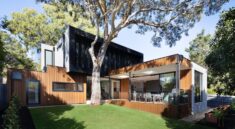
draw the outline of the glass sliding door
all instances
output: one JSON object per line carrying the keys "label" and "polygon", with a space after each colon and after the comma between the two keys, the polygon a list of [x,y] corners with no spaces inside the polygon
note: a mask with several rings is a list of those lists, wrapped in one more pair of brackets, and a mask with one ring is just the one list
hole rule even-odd
{"label": "glass sliding door", "polygon": [[118,80],[113,80],[111,81],[112,85],[112,98],[115,99],[120,99],[120,81]]}
{"label": "glass sliding door", "polygon": [[30,105],[35,104],[39,104],[40,102],[39,98],[40,94],[40,85],[39,81],[35,80],[28,80],[27,83],[27,103]]}

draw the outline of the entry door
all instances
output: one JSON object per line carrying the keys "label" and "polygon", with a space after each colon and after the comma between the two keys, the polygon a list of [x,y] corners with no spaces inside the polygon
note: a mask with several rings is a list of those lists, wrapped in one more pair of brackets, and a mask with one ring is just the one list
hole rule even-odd
{"label": "entry door", "polygon": [[27,82],[27,103],[30,104],[28,105],[39,104],[40,90],[40,85],[39,81],[33,80],[33,81],[31,80]]}
{"label": "entry door", "polygon": [[119,99],[120,97],[120,81],[114,81],[113,79],[112,83],[113,97],[113,99]]}

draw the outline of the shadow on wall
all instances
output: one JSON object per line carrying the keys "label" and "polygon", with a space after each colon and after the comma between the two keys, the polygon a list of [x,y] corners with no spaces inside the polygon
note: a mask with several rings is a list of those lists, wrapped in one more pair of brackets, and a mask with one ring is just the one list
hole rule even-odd
{"label": "shadow on wall", "polygon": [[[75,119],[62,116],[66,113],[66,111],[72,110],[75,107],[71,106],[57,106],[55,107],[48,107],[47,106],[46,111],[42,108],[37,108],[31,109],[31,114],[33,118],[35,125],[36,128],[41,129],[85,129],[84,121],[79,121]],[[46,121],[44,120],[47,119]]]}

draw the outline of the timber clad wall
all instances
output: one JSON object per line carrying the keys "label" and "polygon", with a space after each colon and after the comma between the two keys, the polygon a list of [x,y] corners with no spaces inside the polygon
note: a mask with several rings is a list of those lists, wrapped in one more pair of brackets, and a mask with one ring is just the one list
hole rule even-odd
{"label": "timber clad wall", "polygon": [[[173,55],[169,56],[156,59],[152,60],[146,62],[128,66],[117,69],[112,70],[108,73],[111,75],[121,74],[130,72],[139,70],[143,70],[147,68],[151,68],[156,67],[164,66],[172,64],[176,64],[177,62],[177,56],[180,56],[176,54],[177,55]],[[185,58],[183,58],[181,64],[190,69],[191,68],[191,64],[190,60],[189,60]]]}
{"label": "timber clad wall", "polygon": [[154,103],[148,102],[150,103],[142,102],[137,102],[131,101],[131,102],[127,100],[110,100],[109,103],[112,104],[122,106],[133,109],[138,109],[136,110],[144,111],[152,113],[169,117],[176,118],[181,118],[189,115],[190,113],[190,109],[188,107],[189,104],[180,104],[178,107],[174,105],[162,103]]}
{"label": "timber clad wall", "polygon": [[[47,71],[45,72],[41,72],[24,70],[8,69],[8,96],[8,100],[10,99],[11,93],[18,96],[22,104],[23,105],[27,105],[26,99],[27,101],[26,82],[28,80],[38,80],[40,83],[40,105],[49,105],[66,104],[70,104],[85,103],[86,101],[86,76],[81,74],[77,74],[71,75],[67,73],[66,72],[65,68],[49,66],[47,66]],[[84,89],[83,87],[83,92],[68,92],[52,91],[52,82],[78,82],[83,83]],[[23,75],[21,80],[15,80],[11,79],[11,73],[15,71],[19,72]]]}
{"label": "timber clad wall", "polygon": [[[67,46],[64,48],[69,48],[69,67],[68,72],[76,72],[90,74],[91,76],[92,70],[92,63],[88,50],[90,47],[90,43],[92,42],[95,37],[94,35],[87,33],[83,31],[70,26],[69,27],[68,34],[69,38]],[[143,54],[134,50],[125,47],[112,42],[108,48],[107,49],[106,55],[103,62],[101,71],[101,75],[107,75],[110,70],[115,69],[126,66],[132,65],[143,62]],[[100,37],[95,46],[95,50],[97,50],[101,47],[103,41],[102,37],[101,39]],[[97,52],[99,51],[95,51],[95,54],[99,53]]]}
{"label": "timber clad wall", "polygon": [[128,97],[129,92],[128,94],[129,89],[128,84],[129,86],[129,79],[123,79],[121,80],[120,81],[120,88],[121,86],[120,90],[121,88],[120,93],[120,99],[128,99],[129,95]]}

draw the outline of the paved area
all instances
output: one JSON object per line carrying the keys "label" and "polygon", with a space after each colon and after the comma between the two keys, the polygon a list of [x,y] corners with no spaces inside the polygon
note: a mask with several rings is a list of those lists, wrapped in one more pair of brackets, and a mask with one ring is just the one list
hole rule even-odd
{"label": "paved area", "polygon": [[182,118],[181,120],[188,122],[195,123],[203,119],[204,117],[205,119],[205,113],[209,112],[213,110],[213,108],[209,108],[205,111],[200,113],[194,114],[196,115],[191,115],[187,117]]}

